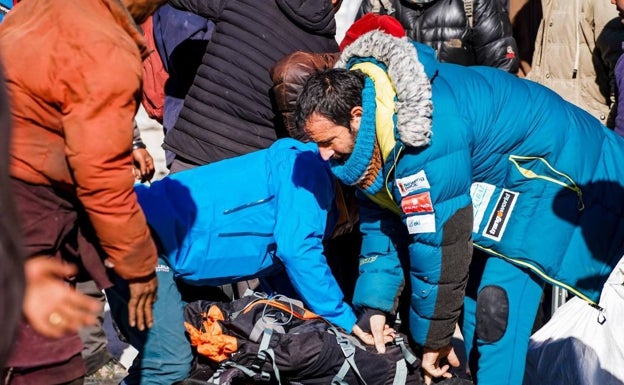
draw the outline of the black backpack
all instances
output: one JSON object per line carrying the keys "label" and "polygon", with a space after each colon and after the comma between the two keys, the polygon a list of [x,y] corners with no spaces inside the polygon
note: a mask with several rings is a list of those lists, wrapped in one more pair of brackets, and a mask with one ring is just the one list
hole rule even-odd
{"label": "black backpack", "polygon": [[420,362],[405,344],[403,336],[397,337],[394,344],[387,346],[386,354],[378,354],[373,347],[363,346],[358,340],[319,316],[305,309],[300,302],[284,296],[269,297],[264,294],[256,293],[231,302],[195,301],[185,307],[185,324],[196,353],[194,368],[190,377],[178,385],[206,384],[243,385],[251,384],[334,385],[360,384],[377,385],[421,385]]}

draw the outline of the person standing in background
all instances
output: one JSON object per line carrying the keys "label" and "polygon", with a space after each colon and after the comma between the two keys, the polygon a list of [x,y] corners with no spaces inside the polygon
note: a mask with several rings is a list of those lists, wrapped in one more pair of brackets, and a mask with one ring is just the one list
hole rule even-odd
{"label": "person standing in background", "polygon": [[[153,324],[152,307],[158,285],[155,270],[157,258],[156,249],[133,189],[132,135],[134,118],[138,107],[141,83],[141,61],[147,53],[137,25],[166,0],[67,0],[63,2],[39,0],[20,2],[0,24],[0,50],[3,56],[9,94],[12,102],[13,134],[10,152],[11,184],[20,218],[28,264],[45,264],[50,258],[74,263],[103,289],[111,286],[109,272],[126,282],[131,289],[127,302],[130,324],[142,331]],[[76,332],[81,325],[75,322],[75,312],[84,314],[84,319],[93,321],[89,308],[71,308],[45,314],[47,327],[58,334],[56,340],[38,332],[33,320],[21,325],[17,343],[8,364],[11,370],[4,384],[81,384],[86,367],[81,357],[82,344]]]}
{"label": "person standing in background", "polygon": [[624,41],[624,27],[619,20],[617,10],[605,0],[541,0],[543,16],[537,35],[531,68],[527,78],[549,87],[565,99],[588,112],[610,128],[614,127],[615,112],[614,70],[616,62],[622,52],[622,41]]}
{"label": "person standing in background", "polygon": [[165,136],[164,148],[176,153],[171,168],[172,172],[213,162],[267,147],[273,143],[277,137],[285,136],[283,128],[275,125],[276,117],[270,98],[272,83],[268,70],[282,57],[297,50],[316,52],[338,52],[338,46],[335,40],[336,25],[334,15],[340,4],[340,0],[305,1],[297,0],[273,0],[266,2],[251,0],[238,1],[226,0],[173,0],[168,3],[177,8],[192,12],[215,22],[215,28],[175,125]]}
{"label": "person standing in background", "polygon": [[510,0],[509,15],[512,25],[514,38],[518,46],[518,56],[520,67],[517,75],[524,78],[530,71],[536,37],[542,17],[541,0]]}
{"label": "person standing in background", "polygon": [[499,68],[511,73],[517,73],[519,66],[518,49],[512,34],[512,28],[507,9],[502,6],[500,0],[363,0],[360,10],[360,16],[370,12],[388,14],[398,19],[401,23],[410,39],[430,46],[435,50],[440,61],[469,66],[474,64]]}
{"label": "person standing in background", "polygon": [[[70,289],[63,278],[77,273],[75,266],[49,259],[35,259],[28,261],[24,268],[24,252],[19,231],[19,223],[10,184],[9,163],[11,129],[9,105],[5,87],[4,71],[0,71],[0,187],[0,226],[0,285],[3,289],[0,293],[0,327],[6,335],[0,339],[0,381],[5,382],[9,374],[6,365],[15,339],[20,313],[37,332],[50,338],[54,338],[68,331],[77,331],[80,327],[93,323],[100,304]],[[49,317],[54,313],[68,313],[79,309],[85,310],[73,312],[73,319],[58,327],[49,324]]]}
{"label": "person standing in background", "polygon": [[[119,382],[127,373],[126,369],[110,352],[108,346],[108,337],[104,328],[104,321],[105,315],[104,306],[106,302],[105,294],[94,281],[85,276],[86,281],[79,280],[76,284],[76,290],[96,300],[102,306],[97,318],[97,323],[92,326],[87,326],[80,329],[79,333],[83,346],[82,354],[86,367],[85,385],[98,384],[102,381],[112,381]],[[154,160],[142,140],[138,126],[135,120],[132,146],[133,174],[137,183],[151,182],[155,172]]]}
{"label": "person standing in background", "polygon": [[[616,103],[615,126],[614,128],[616,132],[622,136],[624,136],[624,53],[617,60],[614,71],[616,91],[615,93]],[[624,24],[624,0],[611,0],[611,4],[614,4],[620,18],[620,22]],[[624,49],[624,42],[622,42],[623,46]]]}

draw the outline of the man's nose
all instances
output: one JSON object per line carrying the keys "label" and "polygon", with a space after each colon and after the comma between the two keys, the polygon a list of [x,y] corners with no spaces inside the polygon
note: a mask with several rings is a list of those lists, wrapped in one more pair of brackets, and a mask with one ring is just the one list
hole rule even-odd
{"label": "man's nose", "polygon": [[334,155],[334,151],[331,148],[327,147],[320,147],[319,150],[321,156],[323,160],[328,161]]}

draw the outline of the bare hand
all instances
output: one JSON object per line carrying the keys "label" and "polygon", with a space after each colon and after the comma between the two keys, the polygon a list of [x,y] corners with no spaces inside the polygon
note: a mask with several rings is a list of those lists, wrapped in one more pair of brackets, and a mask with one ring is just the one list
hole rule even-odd
{"label": "bare hand", "polygon": [[[431,384],[433,378],[437,378],[442,377],[451,379],[452,375],[449,371],[450,366],[459,367],[460,363],[451,345],[448,345],[439,349],[425,349],[424,352],[422,362],[422,368],[424,372],[425,382],[426,385]],[[446,357],[449,364],[440,367],[440,360]]]}
{"label": "bare hand", "polygon": [[136,179],[142,183],[150,180],[154,177],[155,169],[154,162],[152,157],[146,149],[142,148],[137,148],[132,151],[133,163],[134,166],[133,173]]}
{"label": "bare hand", "polygon": [[379,314],[377,314],[370,317],[370,325],[371,333],[364,332],[357,324],[353,328],[353,334],[359,338],[363,342],[368,345],[374,345],[379,353],[385,353],[386,349],[385,344],[393,341],[395,333],[394,329],[389,327],[386,323],[386,316]]}
{"label": "bare hand", "polygon": [[129,323],[130,327],[136,327],[142,331],[147,328],[151,328],[153,324],[153,315],[152,308],[153,304],[156,300],[158,283],[156,275],[152,274],[151,276],[145,278],[129,281],[128,282],[130,293],[130,297],[128,305]]}
{"label": "bare hand", "polygon": [[23,306],[23,314],[32,328],[42,335],[51,338],[58,338],[68,333],[76,332],[84,326],[98,324],[98,315],[102,309],[98,301],[73,289],[65,279],[76,274],[77,270],[75,266],[44,256],[26,260],[25,267],[26,286]]}

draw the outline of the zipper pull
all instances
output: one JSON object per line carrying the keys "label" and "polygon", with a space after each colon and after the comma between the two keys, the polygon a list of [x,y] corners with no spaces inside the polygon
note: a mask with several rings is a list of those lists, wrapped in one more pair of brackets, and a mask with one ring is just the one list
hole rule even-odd
{"label": "zipper pull", "polygon": [[601,325],[603,325],[606,321],[606,310],[597,304],[590,304],[590,306],[591,306],[597,310],[598,310],[597,322]]}
{"label": "zipper pull", "polygon": [[582,192],[580,188],[577,187],[577,193],[578,199],[577,210],[579,211],[583,211],[585,207],[584,204],[582,196]]}

